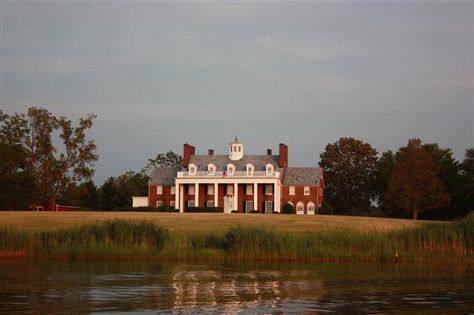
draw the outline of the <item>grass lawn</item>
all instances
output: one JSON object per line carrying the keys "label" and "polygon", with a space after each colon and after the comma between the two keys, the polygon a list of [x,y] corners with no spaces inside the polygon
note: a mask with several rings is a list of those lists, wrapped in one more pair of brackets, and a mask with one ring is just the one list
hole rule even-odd
{"label": "grass lawn", "polygon": [[149,220],[158,225],[168,228],[171,232],[202,233],[227,231],[230,227],[240,226],[247,227],[264,227],[273,229],[277,231],[295,233],[337,230],[351,230],[363,232],[380,232],[413,227],[423,224],[423,221],[417,221],[401,219],[324,215],[307,216],[270,214],[266,215],[258,214],[232,214],[198,213],[116,212],[44,212],[24,211],[20,212],[6,211],[0,211],[0,226],[24,230],[48,230],[65,227],[69,227],[83,223],[93,223],[97,221],[117,219]]}

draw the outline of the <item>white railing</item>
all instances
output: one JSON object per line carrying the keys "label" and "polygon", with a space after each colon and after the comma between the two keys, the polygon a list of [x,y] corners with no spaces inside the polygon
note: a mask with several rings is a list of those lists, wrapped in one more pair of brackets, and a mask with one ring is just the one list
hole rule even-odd
{"label": "white railing", "polygon": [[269,175],[264,171],[254,171],[253,174],[249,173],[245,171],[236,171],[232,174],[229,174],[229,172],[217,171],[213,172],[215,173],[210,173],[206,171],[200,171],[193,173],[195,174],[190,174],[190,172],[186,171],[181,171],[183,172],[178,172],[177,176],[178,178],[199,177],[211,177],[211,178],[228,176],[231,177],[233,176],[238,177],[267,177],[265,176],[271,177],[275,177],[279,176],[279,172],[273,172],[273,174]]}

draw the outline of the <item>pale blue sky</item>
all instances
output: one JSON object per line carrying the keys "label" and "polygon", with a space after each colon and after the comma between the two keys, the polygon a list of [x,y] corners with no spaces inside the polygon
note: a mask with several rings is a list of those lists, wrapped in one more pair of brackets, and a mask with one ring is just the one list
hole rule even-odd
{"label": "pale blue sky", "polygon": [[116,176],[129,169],[138,171],[157,153],[172,150],[181,154],[183,142],[192,143],[202,155],[211,147],[219,154],[227,153],[227,144],[237,134],[251,154],[265,154],[267,147],[277,152],[279,142],[288,143],[290,166],[311,166],[316,164],[325,146],[343,136],[355,137],[370,143],[380,152],[390,149],[395,150],[414,137],[453,149],[457,158],[462,159],[465,149],[473,145],[473,1],[427,3],[429,2],[275,3],[200,3],[20,2],[1,1],[1,108],[7,112],[25,112],[29,106],[44,106],[54,113],[74,118],[93,112],[99,115],[89,136],[96,141],[100,158],[96,165],[96,181],[99,185],[108,176]]}

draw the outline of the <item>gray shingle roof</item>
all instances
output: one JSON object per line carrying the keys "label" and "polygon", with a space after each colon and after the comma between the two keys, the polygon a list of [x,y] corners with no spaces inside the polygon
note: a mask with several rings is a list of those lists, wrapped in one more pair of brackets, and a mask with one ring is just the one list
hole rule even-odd
{"label": "gray shingle roof", "polygon": [[322,169],[314,167],[287,167],[283,175],[282,184],[285,185],[307,185],[305,186],[318,185],[322,177]]}
{"label": "gray shingle roof", "polygon": [[190,159],[189,163],[194,164],[198,166],[198,171],[208,171],[208,164],[212,164],[216,165],[218,171],[226,171],[227,167],[227,164],[232,163],[236,167],[235,171],[246,171],[246,165],[250,163],[254,165],[256,171],[265,171],[266,164],[270,163],[274,165],[275,169],[278,169],[279,155],[244,155],[240,160],[234,161],[230,159],[228,155],[193,155]]}
{"label": "gray shingle roof", "polygon": [[175,179],[180,168],[178,168],[170,166],[166,166],[164,167],[158,167],[154,169],[150,177],[149,183],[151,184],[166,185],[174,185],[175,183]]}

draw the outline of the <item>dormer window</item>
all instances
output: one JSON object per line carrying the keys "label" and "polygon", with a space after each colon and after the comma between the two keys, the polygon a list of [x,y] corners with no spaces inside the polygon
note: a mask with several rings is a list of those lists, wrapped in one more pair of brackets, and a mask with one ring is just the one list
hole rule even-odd
{"label": "dormer window", "polygon": [[266,176],[272,176],[274,171],[274,166],[271,164],[267,164],[266,167]]}
{"label": "dormer window", "polygon": [[235,166],[232,164],[228,164],[227,167],[227,174],[230,175],[234,175],[235,170]]}
{"label": "dormer window", "polygon": [[211,163],[211,164],[208,165],[208,175],[215,175],[216,170],[216,166],[215,165]]}
{"label": "dormer window", "polygon": [[246,165],[247,176],[253,176],[254,172],[254,167],[253,165],[249,163],[249,164]]}
{"label": "dormer window", "polygon": [[189,175],[196,175],[197,171],[197,166],[193,164],[189,164]]}

